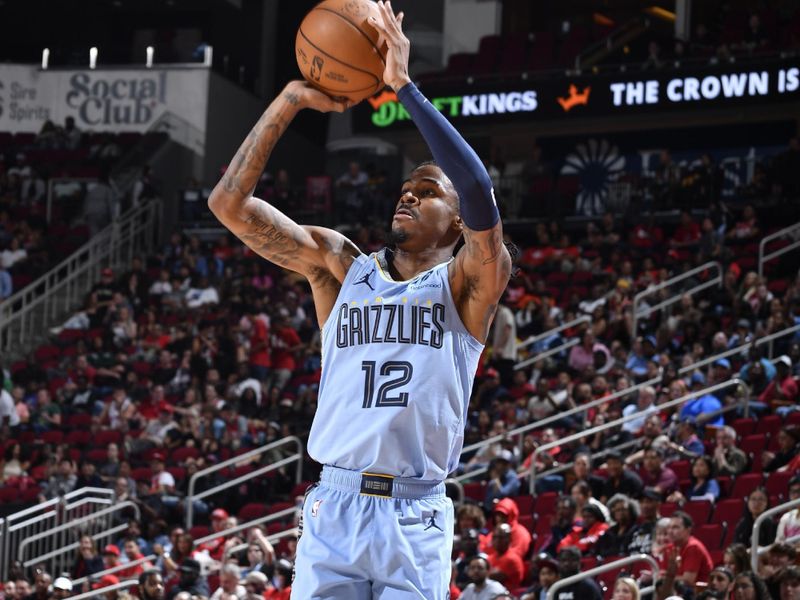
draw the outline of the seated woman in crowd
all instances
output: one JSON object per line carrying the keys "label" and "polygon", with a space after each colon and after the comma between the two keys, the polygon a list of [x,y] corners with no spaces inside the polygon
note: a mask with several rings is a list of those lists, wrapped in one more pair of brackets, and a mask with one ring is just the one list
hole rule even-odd
{"label": "seated woman in crowd", "polygon": [[[742,517],[735,529],[733,541],[744,545],[748,548],[750,547],[754,524],[756,519],[769,507],[769,498],[764,488],[757,488],[750,493],[747,498],[746,507]],[[765,519],[760,525],[758,544],[761,546],[766,546],[774,542],[777,529],[776,523],[771,519]]]}
{"label": "seated woman in crowd", "polygon": [[718,482],[711,476],[713,471],[713,464],[711,459],[706,456],[700,456],[694,459],[691,472],[692,478],[692,482],[691,486],[685,495],[679,491],[673,492],[668,498],[668,502],[681,502],[687,500],[706,500],[712,502],[716,502],[720,495],[720,488]]}

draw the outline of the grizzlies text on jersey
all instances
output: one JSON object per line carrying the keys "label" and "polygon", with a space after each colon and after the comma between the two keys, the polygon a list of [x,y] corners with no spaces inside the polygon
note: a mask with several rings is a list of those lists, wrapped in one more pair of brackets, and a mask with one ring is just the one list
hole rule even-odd
{"label": "grizzlies text on jersey", "polygon": [[308,448],[310,455],[320,463],[356,471],[380,473],[440,482],[456,467],[462,447],[466,413],[474,376],[483,346],[465,328],[454,304],[448,278],[448,262],[440,264],[408,281],[392,281],[385,266],[382,252],[357,257],[347,274],[336,303],[322,331],[322,376],[317,410],[310,433]]}

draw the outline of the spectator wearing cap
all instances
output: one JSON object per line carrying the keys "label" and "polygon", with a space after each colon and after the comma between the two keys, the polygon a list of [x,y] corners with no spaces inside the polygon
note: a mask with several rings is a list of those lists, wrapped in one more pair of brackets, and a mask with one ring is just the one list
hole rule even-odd
{"label": "spectator wearing cap", "polygon": [[103,569],[101,570],[106,570],[117,566],[121,564],[120,559],[121,551],[115,544],[107,544],[104,548],[102,553]]}
{"label": "spectator wearing cap", "polygon": [[[116,585],[121,581],[117,575],[113,574],[105,574],[92,584],[92,590],[99,590]],[[132,597],[127,591],[114,589],[115,590],[106,590],[101,596],[106,600],[130,600]]]}
{"label": "spectator wearing cap", "polygon": [[751,402],[750,406],[765,409],[769,407],[779,414],[787,413],[797,409],[796,403],[798,396],[798,386],[792,374],[792,361],[788,355],[782,355],[775,360],[776,375],[758,397],[758,404]]}
{"label": "spectator wearing cap", "polygon": [[559,579],[559,567],[558,562],[550,558],[546,555],[541,555],[533,564],[536,574],[534,578],[536,582],[521,595],[520,600],[546,600],[548,589]]}
{"label": "spectator wearing cap", "polygon": [[151,494],[159,496],[170,495],[175,494],[175,487],[176,483],[172,474],[165,469],[165,454],[162,452],[157,452],[152,455],[151,462],[151,469],[152,473],[149,490]]}
{"label": "spectator wearing cap", "polygon": [[637,528],[637,521],[639,517],[639,503],[624,494],[616,494],[609,499],[607,506],[612,516],[613,524],[600,536],[591,553],[602,557],[619,556],[627,554],[630,545]]}
{"label": "spectator wearing cap", "polygon": [[582,524],[576,525],[570,533],[559,543],[557,548],[559,552],[563,549],[569,547],[577,547],[583,554],[589,554],[593,552],[596,543],[609,527],[604,514],[597,506],[588,503],[581,508]]}
{"label": "spectator wearing cap", "polygon": [[722,405],[719,399],[711,393],[699,394],[706,386],[706,382],[705,378],[701,372],[697,371],[691,376],[691,389],[692,393],[698,393],[698,396],[687,401],[681,408],[679,415],[681,419],[691,418],[698,424],[709,424],[718,427],[724,425],[723,414],[714,414],[721,410]]}
{"label": "spectator wearing cap", "polygon": [[672,469],[663,465],[664,455],[663,450],[650,447],[645,451],[641,476],[642,481],[645,487],[651,487],[661,494],[666,496],[675,491],[678,487],[678,477]]}
{"label": "spectator wearing cap", "polygon": [[682,511],[676,511],[670,519],[669,537],[679,558],[675,575],[676,581],[681,581],[687,585],[692,586],[699,582],[706,582],[713,566],[709,552],[703,543],[692,535],[693,521],[689,515]]}
{"label": "spectator wearing cap", "polygon": [[726,425],[716,431],[715,438],[715,447],[713,455],[714,470],[718,475],[733,476],[737,475],[743,472],[747,466],[747,457],[744,452],[736,447],[736,440],[737,436],[736,431],[733,427]]}
{"label": "spectator wearing cap", "polygon": [[[584,577],[573,583],[560,588],[555,595],[555,600],[602,600],[603,595],[596,581],[592,578]],[[581,552],[577,547],[571,546],[562,548],[558,553],[559,577],[564,579],[579,573],[581,562]]]}
{"label": "spectator wearing cap", "polygon": [[484,504],[487,510],[492,510],[496,502],[503,498],[518,495],[520,488],[520,482],[513,467],[514,457],[511,451],[503,449],[496,456],[492,462],[489,469],[489,481],[487,485],[486,495]]}
{"label": "spectator wearing cap", "polygon": [[209,597],[209,588],[205,577],[201,576],[201,565],[196,559],[190,558],[185,558],[179,568],[179,580],[166,594],[167,600],[174,600],[175,596],[182,592],[187,592],[193,596],[198,596]]}
{"label": "spectator wearing cap", "polygon": [[640,496],[643,486],[641,478],[633,471],[624,467],[624,463],[621,453],[617,450],[611,450],[606,455],[606,468],[608,476],[603,485],[602,491],[600,495],[600,500],[605,503],[610,498],[616,495],[620,494],[630,497],[636,497]]}
{"label": "spectator wearing cap", "polygon": [[[493,507],[492,514],[495,525],[500,524],[507,524],[510,528],[511,533],[510,542],[510,547],[521,556],[526,556],[530,547],[532,538],[530,533],[526,527],[519,522],[519,509],[515,501],[511,498],[502,498]],[[482,537],[480,541],[480,548],[482,552],[488,553],[492,546],[493,531],[487,535]]]}
{"label": "spectator wearing cap", "polygon": [[[783,542],[790,538],[800,535],[800,508],[795,508],[782,515],[779,521],[775,538],[776,542]],[[795,500],[800,499],[800,476],[795,475],[790,481],[788,495],[790,500]]]}
{"label": "spectator wearing cap", "polygon": [[505,587],[499,582],[489,577],[490,567],[488,560],[484,555],[478,555],[469,560],[467,571],[468,575],[471,582],[466,587],[460,597],[460,600],[490,600],[507,591]]}
{"label": "spectator wearing cap", "polygon": [[64,600],[72,594],[73,588],[72,582],[68,577],[60,576],[53,582],[51,600]]}
{"label": "spectator wearing cap", "polygon": [[660,508],[663,497],[659,492],[652,488],[644,488],[639,503],[640,514],[638,522],[635,529],[632,534],[628,549],[628,553],[633,554],[640,553],[651,554],[653,545],[655,538],[656,527],[660,516]]}
{"label": "spectator wearing cap", "polygon": [[[225,538],[224,534],[218,536],[202,544],[197,550],[208,552],[209,556],[215,560],[221,560],[224,552]],[[227,522],[229,518],[229,513],[224,509],[218,508],[213,510],[210,516],[211,522],[212,533],[220,533],[227,529]]]}
{"label": "spectator wearing cap", "polygon": [[511,526],[507,523],[498,523],[492,533],[492,544],[487,553],[490,569],[489,577],[501,583],[507,588],[512,590],[519,587],[525,574],[523,558],[511,546]]}

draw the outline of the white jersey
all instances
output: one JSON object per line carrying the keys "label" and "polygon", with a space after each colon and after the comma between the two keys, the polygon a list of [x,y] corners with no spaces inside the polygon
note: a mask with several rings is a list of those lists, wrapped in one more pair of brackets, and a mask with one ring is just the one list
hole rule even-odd
{"label": "white jersey", "polygon": [[346,276],[334,307],[322,331],[322,372],[317,409],[308,442],[308,452],[317,462],[355,471],[379,473],[439,482],[456,468],[462,447],[466,415],[474,376],[483,345],[466,330],[455,307],[448,279],[448,261],[405,281],[391,280],[382,252],[357,256]]}

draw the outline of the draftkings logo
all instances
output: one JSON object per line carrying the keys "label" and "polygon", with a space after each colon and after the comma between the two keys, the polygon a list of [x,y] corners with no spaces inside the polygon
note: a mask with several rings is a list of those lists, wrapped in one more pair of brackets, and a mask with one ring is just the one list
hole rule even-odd
{"label": "draftkings logo", "polygon": [[[446,116],[451,118],[458,117],[470,117],[509,113],[532,112],[538,108],[537,92],[532,90],[436,97],[430,99],[431,104]],[[395,93],[385,90],[380,95],[367,99],[373,111],[371,118],[373,124],[377,127],[387,127],[398,121],[409,120],[410,116],[406,110],[399,101]]]}

